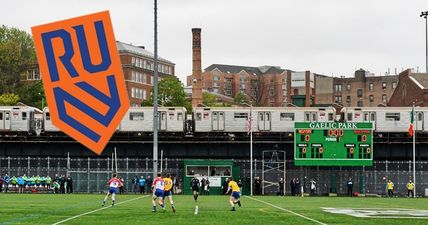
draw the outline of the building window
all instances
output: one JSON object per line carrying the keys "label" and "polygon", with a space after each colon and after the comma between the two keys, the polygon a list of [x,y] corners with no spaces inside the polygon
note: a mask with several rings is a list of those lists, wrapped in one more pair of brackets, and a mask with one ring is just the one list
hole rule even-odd
{"label": "building window", "polygon": [[362,97],[363,95],[363,90],[362,89],[358,89],[357,92],[357,97]]}
{"label": "building window", "polygon": [[369,101],[372,102],[374,102],[374,96],[372,95],[369,96]]}
{"label": "building window", "polygon": [[143,91],[143,99],[147,99],[147,92],[144,88]]}
{"label": "building window", "polygon": [[335,91],[337,92],[341,92],[342,90],[342,85],[340,84],[335,84]]}
{"label": "building window", "polygon": [[346,102],[349,103],[351,102],[351,96],[346,96]]}
{"label": "building window", "polygon": [[374,89],[374,85],[375,84],[371,83],[369,85],[369,90],[373,90]]}
{"label": "building window", "polygon": [[214,81],[219,81],[220,80],[220,76],[215,75],[213,78]]}
{"label": "building window", "polygon": [[397,85],[397,82],[392,82],[392,88],[395,89]]}
{"label": "building window", "polygon": [[348,91],[351,90],[351,84],[347,84],[347,89]]}
{"label": "building window", "polygon": [[280,120],[283,121],[294,121],[295,115],[294,113],[280,113]]}
{"label": "building window", "polygon": [[382,103],[385,104],[387,103],[387,95],[385,94],[383,95],[382,96]]}
{"label": "building window", "polygon": [[385,116],[385,120],[388,121],[400,121],[400,113],[386,113]]}
{"label": "building window", "polygon": [[357,107],[363,107],[363,102],[362,101],[358,101],[357,103]]}
{"label": "building window", "polygon": [[335,96],[335,102],[337,103],[341,103],[342,101],[342,96]]}
{"label": "building window", "polygon": [[130,112],[129,116],[130,120],[135,121],[140,121],[144,120],[144,113],[142,112]]}
{"label": "building window", "polygon": [[387,83],[386,82],[382,82],[382,89],[386,89],[387,85]]}

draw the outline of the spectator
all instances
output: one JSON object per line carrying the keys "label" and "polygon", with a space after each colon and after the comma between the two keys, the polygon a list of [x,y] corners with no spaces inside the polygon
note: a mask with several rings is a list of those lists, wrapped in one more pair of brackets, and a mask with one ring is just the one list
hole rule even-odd
{"label": "spectator", "polygon": [[231,175],[229,170],[227,168],[224,173],[224,176],[230,176]]}
{"label": "spectator", "polygon": [[3,190],[3,183],[5,183],[3,176],[4,177],[3,173],[2,175],[1,173],[0,180],[0,192],[4,191]]}
{"label": "spectator", "polygon": [[59,179],[60,189],[61,190],[59,190],[61,194],[65,194],[65,188],[66,180],[65,175],[62,175]]}
{"label": "spectator", "polygon": [[261,191],[261,182],[259,177],[256,177],[255,180],[255,189],[256,195],[260,195],[262,194]]}
{"label": "spectator", "polygon": [[141,175],[141,177],[138,181],[139,186],[140,194],[143,194],[147,191],[145,190],[146,184],[146,180],[143,175],[142,177]]}
{"label": "spectator", "polygon": [[7,174],[5,174],[4,178],[3,176],[4,182],[4,186],[5,192],[8,192],[9,185],[11,181],[11,179],[9,175]]}
{"label": "spectator", "polygon": [[285,183],[283,178],[280,178],[279,183],[278,181],[279,186],[279,190],[278,195],[283,196],[284,194],[284,185]]}
{"label": "spectator", "polygon": [[173,194],[177,194],[177,190],[178,188],[177,185],[178,187],[177,179],[175,176],[173,179]]}
{"label": "spectator", "polygon": [[205,195],[209,195],[210,184],[209,186],[210,183],[208,177],[205,182],[204,191],[205,191]]}
{"label": "spectator", "polygon": [[26,184],[26,180],[24,179],[25,173],[24,176],[20,176],[17,178],[17,182],[19,186],[19,193],[24,193],[25,186]]}
{"label": "spectator", "polygon": [[18,184],[16,175],[15,177],[14,175],[11,179],[11,183],[13,188],[16,189],[16,188]]}
{"label": "spectator", "polygon": [[204,195],[205,193],[205,182],[206,182],[205,178],[202,178],[201,183],[201,188],[200,192],[201,190],[201,195]]}
{"label": "spectator", "polygon": [[46,177],[46,181],[47,189],[50,189],[51,187],[52,180],[50,176],[49,175]]}
{"label": "spectator", "polygon": [[122,194],[124,193],[125,186],[124,188],[125,184],[125,182],[123,178],[119,178],[119,180],[120,180],[122,185],[120,185],[119,189],[119,193]]}
{"label": "spectator", "polygon": [[216,169],[214,166],[211,171],[210,176],[215,176],[216,174]]}
{"label": "spectator", "polygon": [[411,179],[410,181],[409,179],[409,181],[406,186],[408,191],[407,196],[410,197],[410,193],[413,198],[414,196],[414,184]]}
{"label": "spectator", "polygon": [[389,179],[387,183],[388,197],[393,197],[394,195],[393,191],[394,185],[394,183]]}
{"label": "spectator", "polygon": [[132,191],[135,195],[137,193],[137,189],[139,189],[139,180],[138,176],[135,176],[132,180]]}
{"label": "spectator", "polygon": [[39,186],[40,187],[42,179],[40,179],[42,178],[38,175],[34,177],[35,186],[36,190]]}
{"label": "spectator", "polygon": [[295,185],[295,181],[296,181],[294,177],[290,182],[290,187],[291,195],[294,196],[296,195]]}
{"label": "spectator", "polygon": [[302,193],[301,192],[301,187],[300,182],[298,178],[296,178],[295,183],[295,191],[297,196],[301,194],[304,194]]}
{"label": "spectator", "polygon": [[71,176],[68,176],[66,179],[66,185],[67,193],[73,193],[73,180]]}
{"label": "spectator", "polygon": [[348,182],[347,183],[347,195],[351,197],[352,197],[353,189],[353,183],[352,178],[349,178]]}
{"label": "spectator", "polygon": [[240,187],[240,191],[242,194],[243,189],[242,191],[243,187],[243,183],[241,179],[239,179],[237,184],[238,184],[239,189]]}
{"label": "spectator", "polygon": [[316,183],[312,178],[310,181],[310,195],[313,196],[315,195],[316,187]]}
{"label": "spectator", "polygon": [[147,190],[146,188],[147,192],[147,193],[151,193],[152,190],[151,189],[152,182],[153,182],[150,176],[147,176],[146,182]]}
{"label": "spectator", "polygon": [[222,184],[223,195],[225,195],[227,191],[228,187],[228,178],[225,178]]}
{"label": "spectator", "polygon": [[59,181],[55,179],[53,183],[54,193],[56,194],[60,193],[60,190],[61,186]]}

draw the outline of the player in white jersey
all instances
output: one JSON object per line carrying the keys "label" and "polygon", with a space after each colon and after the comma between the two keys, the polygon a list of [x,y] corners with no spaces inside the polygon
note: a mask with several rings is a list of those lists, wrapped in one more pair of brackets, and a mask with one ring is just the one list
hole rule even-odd
{"label": "player in white jersey", "polygon": [[112,178],[106,183],[109,185],[109,190],[107,194],[104,199],[102,206],[104,206],[107,199],[111,194],[112,197],[112,206],[114,206],[115,202],[115,194],[117,193],[118,189],[118,188],[122,186],[122,182],[116,176],[116,174],[113,174]]}

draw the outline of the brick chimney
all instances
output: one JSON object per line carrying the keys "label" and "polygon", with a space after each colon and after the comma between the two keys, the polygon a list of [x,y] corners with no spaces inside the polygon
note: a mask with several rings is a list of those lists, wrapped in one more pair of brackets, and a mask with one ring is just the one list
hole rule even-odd
{"label": "brick chimney", "polygon": [[192,107],[194,108],[198,106],[198,105],[202,103],[202,80],[201,59],[201,29],[199,28],[193,28],[192,30],[193,42],[193,58],[192,83]]}

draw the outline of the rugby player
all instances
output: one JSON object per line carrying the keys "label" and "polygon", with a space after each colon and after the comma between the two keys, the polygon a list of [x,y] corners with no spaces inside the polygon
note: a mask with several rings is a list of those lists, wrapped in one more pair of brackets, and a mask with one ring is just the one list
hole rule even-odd
{"label": "rugby player", "polygon": [[165,197],[167,197],[169,202],[171,205],[173,212],[176,212],[172,198],[172,183],[171,174],[170,176],[169,172],[163,180],[164,184],[164,191],[163,202],[165,202]]}
{"label": "rugby player", "polygon": [[153,207],[152,212],[156,212],[156,199],[159,199],[159,205],[163,208],[161,209],[165,210],[163,198],[164,196],[164,182],[161,173],[157,173],[157,178],[155,178],[152,184],[153,193],[152,200],[152,205]]}
{"label": "rugby player", "polygon": [[105,202],[106,202],[108,197],[111,195],[112,202],[112,206],[114,206],[115,202],[115,195],[117,192],[119,187],[123,185],[121,181],[116,176],[116,174],[113,174],[112,177],[107,183],[109,186],[109,190],[103,201],[102,207],[103,206],[105,206]]}
{"label": "rugby player", "polygon": [[231,206],[231,211],[236,211],[235,206],[233,205],[238,204],[240,208],[241,207],[241,203],[239,199],[240,197],[240,189],[238,185],[234,180],[233,177],[230,177],[229,180],[228,189],[226,193],[226,194],[230,192],[231,190],[231,196],[230,194],[229,202]]}

